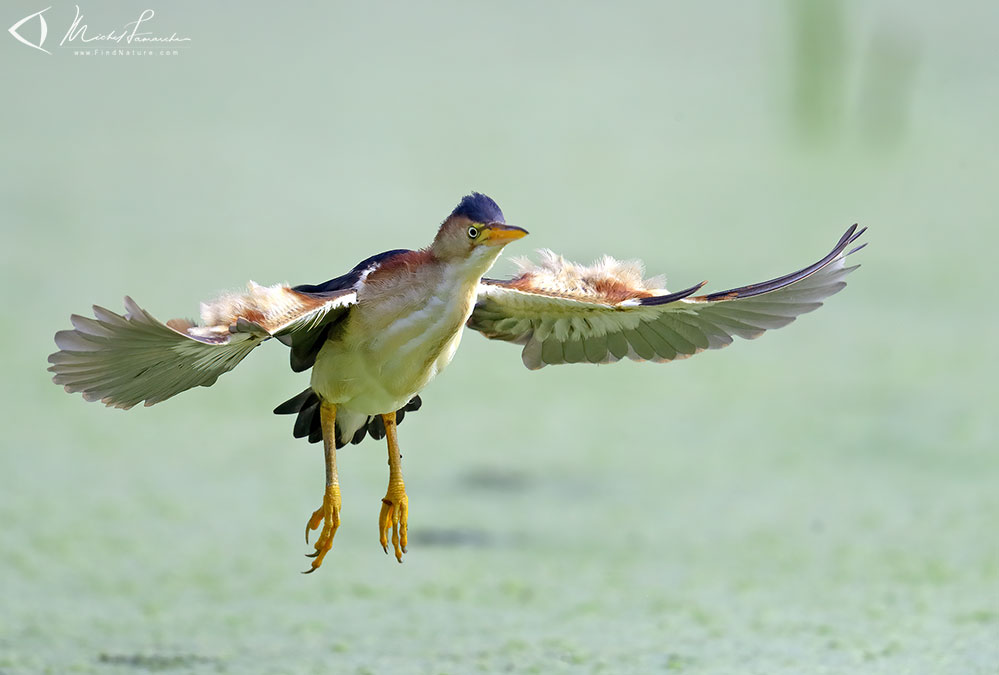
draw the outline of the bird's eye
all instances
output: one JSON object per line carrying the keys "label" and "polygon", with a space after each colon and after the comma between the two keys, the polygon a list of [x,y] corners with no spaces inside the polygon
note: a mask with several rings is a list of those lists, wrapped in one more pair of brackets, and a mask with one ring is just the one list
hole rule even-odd
{"label": "bird's eye", "polygon": [[475,239],[479,235],[479,231],[475,226],[470,226],[467,231],[468,237],[471,239]]}

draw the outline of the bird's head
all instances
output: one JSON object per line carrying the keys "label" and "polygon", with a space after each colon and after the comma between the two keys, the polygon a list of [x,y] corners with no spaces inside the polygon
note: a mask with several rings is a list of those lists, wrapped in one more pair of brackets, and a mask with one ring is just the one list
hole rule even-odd
{"label": "bird's head", "polygon": [[499,255],[504,246],[527,235],[527,231],[519,227],[506,224],[502,211],[492,199],[482,193],[472,193],[462,199],[441,226],[430,248],[431,252],[439,259],[452,264],[460,264],[471,272],[478,271],[479,276],[485,273]]}

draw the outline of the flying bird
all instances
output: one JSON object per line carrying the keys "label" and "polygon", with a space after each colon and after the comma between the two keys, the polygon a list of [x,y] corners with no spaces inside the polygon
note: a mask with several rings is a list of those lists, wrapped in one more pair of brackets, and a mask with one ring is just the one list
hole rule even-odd
{"label": "flying bird", "polygon": [[195,386],[210,386],[260,344],[273,338],[290,348],[290,366],[295,373],[312,369],[310,387],[275,408],[274,413],[296,415],[293,436],[324,444],[326,483],[321,506],[307,519],[306,534],[321,529],[313,547],[310,573],[321,566],[340,524],[341,496],[337,470],[337,449],[368,437],[388,439],[389,482],[379,515],[379,541],[387,554],[389,540],[400,563],[407,549],[408,499],[402,474],[397,429],[405,414],[421,407],[420,392],[448,365],[457,350],[465,325],[491,339],[522,345],[522,362],[530,369],[569,363],[604,364],[622,360],[666,362],[729,345],[735,337],[750,339],[788,324],[846,286],[846,257],[864,246],[850,247],[865,231],[851,225],[829,254],[810,266],[772,280],[696,296],[706,281],[677,292],[668,291],[662,278],[645,279],[641,264],[604,257],[589,267],[573,263],[545,249],[538,263],[521,262],[519,274],[507,280],[483,278],[505,247],[529,233],[507,222],[497,203],[482,193],[465,196],[440,226],[430,246],[419,250],[393,250],[368,258],[343,275],[320,284],[259,286],[251,281],[245,292],[228,294],[201,305],[200,322],[176,318],[163,324],[126,296],[124,316],[95,305],[93,318],[71,315],[73,328],[54,335],[59,351],[49,357],[55,382],[89,400],[126,410],[141,402],[151,406]]}

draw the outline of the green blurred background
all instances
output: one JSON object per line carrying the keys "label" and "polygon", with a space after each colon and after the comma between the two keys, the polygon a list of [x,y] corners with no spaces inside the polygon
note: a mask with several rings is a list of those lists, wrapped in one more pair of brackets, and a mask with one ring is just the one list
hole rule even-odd
{"label": "green blurred background", "polygon": [[[278,673],[651,672],[718,673],[999,673],[999,461],[996,456],[995,190],[999,171],[999,4],[805,1],[737,3],[282,3],[157,2],[150,30],[192,38],[175,56],[79,56],[55,46],[76,12],[64,1],[47,10],[50,56],[0,34],[2,80],[0,192],[4,433],[0,455],[0,674],[172,672]],[[640,257],[676,289],[707,278],[715,290],[781,274],[820,258],[853,221],[871,227],[849,287],[816,313],[757,341],[675,364],[523,369],[516,348],[467,335],[459,356],[400,430],[411,509],[411,551],[401,567],[377,545],[376,518],[387,475],[384,445],[368,441],[341,454],[345,522],[320,573],[307,577],[303,525],[322,495],[321,450],[291,438],[291,422],[269,410],[306,385],[278,344],[258,351],[235,373],[160,406],[123,413],[65,395],[44,372],[54,333],[94,302],[118,310],[126,292],[161,318],[197,315],[197,302],[252,278],[261,283],[323,281],[378,250],[423,246],[458,199],[472,189],[488,192],[530,236],[509,253],[547,246],[578,260]],[[80,7],[93,33],[133,21],[147,4],[91,1]],[[13,0],[0,10],[2,28],[43,7],[32,0]]]}

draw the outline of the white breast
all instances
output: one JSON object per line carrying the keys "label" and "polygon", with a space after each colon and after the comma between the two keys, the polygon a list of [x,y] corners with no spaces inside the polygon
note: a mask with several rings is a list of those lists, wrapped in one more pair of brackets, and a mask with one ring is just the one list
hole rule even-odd
{"label": "white breast", "polygon": [[320,352],[313,369],[312,386],[324,399],[366,414],[381,414],[400,408],[422,389],[451,361],[459,343],[463,327],[471,312],[479,275],[471,279],[462,277],[460,268],[449,273],[443,266],[428,267],[395,283],[383,283],[359,290],[358,303],[351,311],[342,334],[327,343]]}

